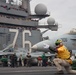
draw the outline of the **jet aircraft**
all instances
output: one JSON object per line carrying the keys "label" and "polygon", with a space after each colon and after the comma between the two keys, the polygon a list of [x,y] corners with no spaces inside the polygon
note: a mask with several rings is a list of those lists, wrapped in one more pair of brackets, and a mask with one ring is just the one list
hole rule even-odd
{"label": "jet aircraft", "polygon": [[[27,57],[26,56],[28,52],[29,51],[24,48],[16,48],[18,49],[13,48],[13,44],[8,45],[6,48],[5,48],[2,50],[0,50],[0,55],[7,55],[16,54],[16,55],[18,58],[21,54],[23,57]],[[45,52],[32,52],[30,53],[32,57],[36,57],[40,56]],[[48,53],[46,53],[46,56],[52,56]]]}
{"label": "jet aircraft", "polygon": [[[0,58],[4,55],[8,56],[9,57],[10,55],[17,54],[15,55],[19,58],[22,54],[23,59],[24,57],[25,59],[28,52],[26,51],[29,51],[24,48],[20,48],[16,49],[13,48],[13,44],[11,44],[4,49],[0,51]],[[32,58],[31,62],[34,66],[36,64],[37,66],[37,59],[38,57],[43,55],[44,52],[31,52],[30,54],[31,56],[31,60]],[[46,53],[45,53],[46,57],[56,56],[54,55],[56,54]]]}
{"label": "jet aircraft", "polygon": [[[12,44],[10,45],[4,49],[0,51],[0,56],[5,55],[9,55],[16,54],[17,57],[20,57],[20,55],[23,55],[21,56],[25,58],[28,52],[25,48],[20,48],[16,49],[12,48]],[[41,55],[45,52],[32,52],[29,54],[33,57],[31,58],[37,58],[39,56],[43,56]],[[51,56],[53,55],[49,53],[45,53],[46,56]]]}
{"label": "jet aircraft", "polygon": [[70,50],[76,50],[76,29],[72,29],[70,32],[57,37],[47,40],[42,41],[32,46],[32,50],[35,51],[41,51],[45,52],[49,52],[51,51],[47,48],[45,47],[49,46],[53,46],[51,47],[55,48],[55,42],[57,39],[61,39],[62,40],[64,45]]}

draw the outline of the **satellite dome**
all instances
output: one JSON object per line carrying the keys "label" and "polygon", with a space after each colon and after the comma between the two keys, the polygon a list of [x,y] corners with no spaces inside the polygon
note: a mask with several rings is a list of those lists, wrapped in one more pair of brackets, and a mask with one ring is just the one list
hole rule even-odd
{"label": "satellite dome", "polygon": [[50,25],[54,25],[55,21],[55,19],[53,18],[48,18],[47,22],[49,26]]}
{"label": "satellite dome", "polygon": [[35,9],[35,13],[38,15],[45,15],[47,13],[47,9],[45,5],[43,4],[40,4],[36,5]]}
{"label": "satellite dome", "polygon": [[58,22],[55,22],[55,25],[58,25]]}

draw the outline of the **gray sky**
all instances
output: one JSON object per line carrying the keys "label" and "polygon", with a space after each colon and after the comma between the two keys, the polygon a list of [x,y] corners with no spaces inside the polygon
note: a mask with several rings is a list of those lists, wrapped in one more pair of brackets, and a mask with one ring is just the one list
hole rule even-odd
{"label": "gray sky", "polygon": [[[76,0],[31,0],[31,11],[34,11],[35,6],[40,3],[44,4],[44,6],[45,4],[49,13],[50,11],[51,17],[52,17],[56,20],[55,21],[59,23],[61,28],[58,29],[58,31],[50,31],[46,32],[43,36],[49,36],[51,39],[51,37],[55,37],[63,34],[69,32],[69,30],[73,29],[71,28],[76,28]],[[47,19],[43,19],[45,20],[40,21],[40,24],[46,23]]]}

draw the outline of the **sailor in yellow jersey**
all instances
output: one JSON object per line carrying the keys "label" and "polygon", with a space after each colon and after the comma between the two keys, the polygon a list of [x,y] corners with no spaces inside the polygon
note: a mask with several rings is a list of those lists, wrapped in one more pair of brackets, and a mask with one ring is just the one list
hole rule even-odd
{"label": "sailor in yellow jersey", "polygon": [[[56,73],[64,73],[63,70],[63,66],[65,68],[68,73],[76,73],[76,70],[72,70],[71,68],[72,60],[70,59],[71,55],[68,49],[63,45],[62,40],[58,40],[55,42],[56,48],[55,50],[54,50],[57,54],[56,58],[53,59],[53,61],[55,65],[57,68],[58,72]],[[53,50],[51,49],[53,48],[49,47],[50,50]]]}

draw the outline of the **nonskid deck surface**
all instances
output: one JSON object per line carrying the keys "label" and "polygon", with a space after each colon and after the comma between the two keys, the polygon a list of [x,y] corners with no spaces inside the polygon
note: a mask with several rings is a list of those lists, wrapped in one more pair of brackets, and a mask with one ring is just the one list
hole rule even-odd
{"label": "nonskid deck surface", "polygon": [[[29,75],[59,75],[55,73],[57,72],[57,71],[56,67],[46,66],[48,67],[13,67],[15,68],[7,67],[0,67],[0,75],[26,75],[24,74]],[[65,72],[64,74],[60,74],[63,75],[70,75]],[[69,74],[72,75],[76,75],[76,74]]]}
{"label": "nonskid deck surface", "polygon": [[0,73],[12,73],[15,72],[13,73],[18,72],[38,72],[51,71],[55,71],[57,69],[54,67],[48,66],[50,67],[13,67],[15,68],[7,67],[0,67]]}

